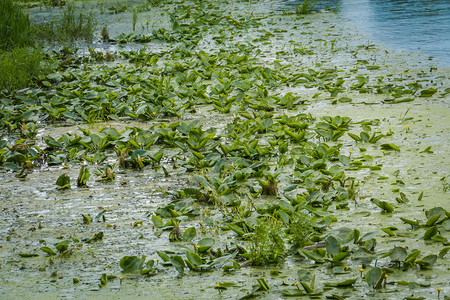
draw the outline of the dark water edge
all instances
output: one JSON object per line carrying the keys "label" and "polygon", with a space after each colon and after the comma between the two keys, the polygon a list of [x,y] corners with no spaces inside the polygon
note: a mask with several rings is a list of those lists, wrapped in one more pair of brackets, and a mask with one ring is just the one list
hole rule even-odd
{"label": "dark water edge", "polygon": [[[357,25],[359,31],[367,36],[376,43],[381,43],[392,49],[420,52],[431,58],[435,62],[445,67],[450,67],[450,0],[319,0],[317,4],[317,9],[321,10],[327,7],[333,8],[338,7],[338,13]],[[295,5],[304,2],[303,1],[283,1],[287,9],[295,9]]]}

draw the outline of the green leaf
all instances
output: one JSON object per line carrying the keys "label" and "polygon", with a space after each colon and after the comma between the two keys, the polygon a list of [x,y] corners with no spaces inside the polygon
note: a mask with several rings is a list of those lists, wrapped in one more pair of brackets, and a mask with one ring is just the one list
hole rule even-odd
{"label": "green leaf", "polygon": [[427,88],[429,89],[422,90],[420,94],[420,97],[430,97],[436,93],[437,91],[437,89],[433,88]]}
{"label": "green leaf", "polygon": [[243,236],[245,233],[242,228],[234,224],[228,224],[228,226],[229,228],[240,236]]}
{"label": "green leaf", "polygon": [[56,182],[56,186],[57,185],[61,188],[59,189],[70,188],[70,178],[67,174],[63,174],[59,176]]}
{"label": "green leaf", "polygon": [[152,221],[155,226],[155,227],[160,228],[164,227],[164,221],[163,223],[162,219],[155,215],[152,216]]}
{"label": "green leaf", "polygon": [[446,219],[446,220],[442,222],[442,228],[447,231],[450,231],[450,219]]}
{"label": "green leaf", "polygon": [[42,247],[39,249],[50,255],[56,255],[56,251],[55,253],[51,248],[47,247]]}
{"label": "green leaf", "polygon": [[421,266],[420,267],[424,269],[427,268],[431,267],[437,260],[438,256],[436,255],[429,255],[427,256],[426,256],[420,260],[416,261],[417,264]]}
{"label": "green leaf", "polygon": [[163,259],[163,261],[167,262],[170,261],[170,257],[165,253],[160,251],[156,251],[159,256]]}
{"label": "green leaf", "polygon": [[38,255],[39,254],[31,253],[18,253],[19,256],[24,257],[37,257]]}
{"label": "green leaf", "polygon": [[340,244],[337,239],[333,236],[329,236],[326,240],[326,249],[328,254],[332,257],[341,252],[340,249]]}
{"label": "green leaf", "polygon": [[120,264],[120,266],[124,272],[133,272],[142,270],[142,269],[144,262],[145,256],[144,259],[140,258],[137,256],[124,256],[120,261],[119,266]]}
{"label": "green leaf", "polygon": [[360,137],[355,134],[348,132],[348,135],[352,138],[357,142],[361,142],[362,140]]}
{"label": "green leaf", "polygon": [[233,254],[226,254],[220,257],[214,259],[212,263],[211,262],[211,267],[224,265],[224,264],[228,263],[234,259],[239,252],[237,249]]}
{"label": "green leaf", "polygon": [[381,230],[390,236],[394,236],[396,235],[394,231],[389,228],[381,228]]}
{"label": "green leaf", "polygon": [[199,265],[203,264],[203,261],[199,255],[195,253],[190,251],[186,251],[186,256],[190,263],[195,267],[199,266]]}
{"label": "green leaf", "polygon": [[69,248],[70,242],[69,240],[65,240],[63,241],[62,241],[56,244],[55,247],[58,251],[62,253],[63,252],[67,250]]}
{"label": "green leaf", "polygon": [[212,247],[215,243],[214,239],[210,238],[205,238],[201,240],[200,240],[197,245],[201,247],[197,247],[198,252],[200,252],[201,253],[206,251]]}
{"label": "green leaf", "polygon": [[324,262],[324,258],[318,254],[314,252],[304,249],[299,249],[298,251],[300,255],[302,255],[309,259],[313,260],[318,263],[322,263]]}
{"label": "green leaf", "polygon": [[88,225],[89,224],[91,223],[91,217],[87,215],[83,214],[82,215],[83,219],[83,223]]}
{"label": "green leaf", "polygon": [[427,218],[430,219],[436,215],[439,215],[440,217],[436,222],[438,223],[444,219],[445,219],[447,214],[446,210],[441,207],[435,207],[425,212]]}
{"label": "green leaf", "polygon": [[402,217],[399,218],[404,222],[413,226],[417,226],[416,227],[420,226],[418,221],[414,220],[410,220]]}
{"label": "green leaf", "polygon": [[392,261],[399,262],[404,261],[404,260],[407,256],[407,252],[404,248],[400,247],[395,247],[390,255],[389,255]]}
{"label": "green leaf", "polygon": [[362,141],[367,142],[368,142],[370,138],[369,134],[364,131],[360,133],[361,139]]}
{"label": "green leaf", "polygon": [[310,294],[308,293],[314,293],[314,291],[310,285],[304,281],[301,281],[300,283],[306,292],[306,293]]}
{"label": "green leaf", "polygon": [[292,289],[286,289],[280,290],[283,295],[290,297],[298,297],[306,294],[304,292],[297,289],[290,288]]}
{"label": "green leaf", "polygon": [[107,211],[108,210],[103,210],[103,211],[99,213],[94,217],[94,221],[99,222],[100,220],[104,215]]}
{"label": "green leaf", "polygon": [[186,229],[186,230],[183,234],[182,239],[184,242],[188,242],[193,240],[193,239],[196,235],[197,232],[195,227],[190,227]]}
{"label": "green leaf", "polygon": [[436,223],[441,216],[442,215],[437,214],[432,216],[427,220],[426,225],[427,226],[431,226]]}
{"label": "green leaf", "polygon": [[99,232],[97,233],[91,238],[87,240],[86,239],[86,243],[90,243],[96,241],[102,240],[104,235],[104,233],[103,232]]}
{"label": "green leaf", "polygon": [[331,261],[335,262],[338,262],[343,260],[350,255],[350,252],[341,252],[339,253],[334,256],[333,255],[333,260]]}
{"label": "green leaf", "polygon": [[180,274],[184,274],[184,269],[186,266],[186,265],[183,259],[179,256],[172,256],[171,258],[170,256],[170,261],[174,267]]}
{"label": "green leaf", "polygon": [[419,256],[420,252],[421,251],[415,250],[414,250],[404,259],[404,263],[412,265],[418,256]]}
{"label": "green leaf", "polygon": [[371,201],[376,205],[381,208],[384,212],[386,212],[390,213],[394,211],[394,209],[391,204],[385,201],[382,201],[375,199],[372,198]]}
{"label": "green leaf", "polygon": [[18,171],[19,169],[17,165],[17,164],[10,162],[7,162],[3,163],[3,166],[8,169],[15,171]]}
{"label": "green leaf", "polygon": [[397,146],[393,144],[389,143],[390,144],[383,144],[381,145],[381,149],[386,150],[394,150],[398,152],[400,152],[400,148]]}
{"label": "green leaf", "polygon": [[336,287],[345,287],[353,285],[357,280],[357,278],[352,278],[354,279],[349,279],[342,281],[334,283],[330,283],[330,282],[325,283],[324,282],[325,286]]}
{"label": "green leaf", "polygon": [[383,273],[381,269],[377,267],[371,269],[366,273],[365,278],[365,279],[368,285],[373,288],[376,288],[379,284],[382,279]]}
{"label": "green leaf", "polygon": [[290,218],[288,214],[283,211],[279,211],[278,214],[279,212],[280,217],[282,220],[284,224],[288,225],[290,220]]}
{"label": "green leaf", "polygon": [[439,255],[439,258],[443,259],[448,252],[449,252],[450,248],[450,247],[446,247],[444,248],[440,251],[438,257]]}
{"label": "green leaf", "polygon": [[423,239],[424,237],[424,240],[429,240],[438,233],[438,228],[435,226],[434,226],[430,228],[424,233]]}
{"label": "green leaf", "polygon": [[270,287],[264,278],[259,278],[261,279],[257,279],[259,285],[261,289],[266,290],[264,291],[269,291],[270,289]]}
{"label": "green leaf", "polygon": [[85,187],[87,182],[90,177],[90,172],[88,168],[87,168],[83,165],[80,170],[79,175],[77,181],[77,186],[80,187]]}

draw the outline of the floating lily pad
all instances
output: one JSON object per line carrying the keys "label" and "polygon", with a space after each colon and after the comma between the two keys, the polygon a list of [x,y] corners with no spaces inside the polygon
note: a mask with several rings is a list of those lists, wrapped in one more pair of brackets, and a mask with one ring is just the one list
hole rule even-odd
{"label": "floating lily pad", "polygon": [[141,258],[137,256],[125,256],[120,260],[119,265],[125,273],[126,272],[133,272],[142,270],[142,269],[144,262],[145,257]]}
{"label": "floating lily pad", "polygon": [[214,239],[210,238],[205,238],[201,240],[196,244],[200,247],[197,248],[197,251],[201,253],[206,251],[210,249],[215,243]]}

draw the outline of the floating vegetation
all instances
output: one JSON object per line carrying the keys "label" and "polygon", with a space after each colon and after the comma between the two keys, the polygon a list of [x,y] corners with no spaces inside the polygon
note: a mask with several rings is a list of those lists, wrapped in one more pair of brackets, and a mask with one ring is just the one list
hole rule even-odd
{"label": "floating vegetation", "polygon": [[[4,229],[0,235],[8,260],[1,268],[20,277],[25,269],[43,285],[70,285],[71,293],[114,294],[134,295],[151,285],[162,298],[178,297],[174,283],[191,298],[218,293],[231,298],[302,296],[339,299],[365,296],[382,297],[386,292],[397,298],[410,297],[412,291],[404,286],[415,287],[414,297],[429,297],[446,283],[438,274],[445,273],[450,223],[445,201],[447,181],[439,167],[434,174],[408,160],[415,155],[427,166],[445,150],[425,140],[430,120],[410,111],[411,104],[438,103],[447,95],[446,80],[425,74],[415,77],[373,58],[381,52],[370,42],[346,46],[327,33],[336,29],[325,22],[319,28],[327,34],[309,32],[316,22],[313,16],[290,16],[260,8],[251,12],[249,1],[220,1],[149,2],[150,7],[110,6],[109,12],[133,21],[133,33],[122,32],[109,23],[95,29],[104,45],[111,43],[117,51],[89,46],[80,49],[65,47],[45,54],[55,67],[34,77],[35,85],[22,90],[9,86],[0,93],[0,171],[4,183]],[[165,17],[162,27],[139,30],[141,16],[150,13]],[[377,114],[395,110],[396,116]],[[299,30],[298,34],[290,30],[291,23]],[[435,181],[435,193],[427,186]],[[207,271],[208,280],[198,280]],[[315,2],[305,1],[309,10]],[[334,54],[345,62],[333,61]],[[8,283],[5,292],[14,293]],[[19,285],[34,290],[26,282]],[[275,45],[285,40],[287,45]]]}

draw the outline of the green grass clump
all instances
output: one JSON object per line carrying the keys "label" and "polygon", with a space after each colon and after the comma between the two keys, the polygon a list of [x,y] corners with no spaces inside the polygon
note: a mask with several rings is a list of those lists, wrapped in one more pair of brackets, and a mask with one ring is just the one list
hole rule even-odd
{"label": "green grass clump", "polygon": [[294,247],[298,249],[310,244],[311,242],[310,238],[315,231],[311,225],[311,221],[309,216],[300,212],[297,212],[292,215],[290,224],[289,229],[291,236],[291,241]]}
{"label": "green grass clump", "polygon": [[31,23],[27,14],[23,12],[21,8],[11,0],[0,0],[0,49],[4,50],[31,45],[33,40],[33,37],[31,29]]}
{"label": "green grass clump", "polygon": [[286,249],[283,237],[283,227],[276,219],[259,219],[254,231],[249,245],[250,251],[250,258],[252,262],[252,265],[264,265],[277,263],[285,257],[285,251]]}
{"label": "green grass clump", "polygon": [[317,2],[317,0],[303,0],[302,4],[297,5],[295,6],[296,14],[310,14],[314,9]]}
{"label": "green grass clump", "polygon": [[31,84],[32,80],[35,76],[39,75],[42,69],[41,64],[43,58],[43,54],[39,49],[23,48],[17,48],[7,52],[0,52],[0,90],[6,89],[10,91],[27,87]]}
{"label": "green grass clump", "polygon": [[63,11],[60,18],[42,24],[36,25],[36,33],[39,38],[44,39],[62,42],[72,41],[81,39],[92,40],[97,23],[93,12],[85,13],[82,8],[75,8],[71,3]]}

